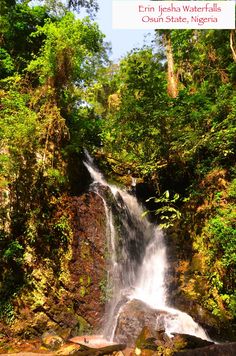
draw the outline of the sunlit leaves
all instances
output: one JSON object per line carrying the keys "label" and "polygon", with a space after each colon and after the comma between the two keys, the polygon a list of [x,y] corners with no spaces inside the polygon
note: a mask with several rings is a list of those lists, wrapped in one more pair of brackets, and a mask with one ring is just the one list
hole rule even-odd
{"label": "sunlit leaves", "polygon": [[40,6],[31,7],[25,2],[21,4],[19,3],[12,7],[7,7],[5,12],[1,18],[0,32],[1,34],[1,45],[7,52],[10,56],[16,70],[21,71],[25,68],[31,59],[33,54],[37,54],[42,43],[42,35],[33,41],[30,34],[36,31],[36,26],[44,24],[44,20],[49,17],[46,7]]}
{"label": "sunlit leaves", "polygon": [[[202,224],[201,228],[197,227],[199,232],[196,236],[196,232],[192,235],[193,243],[193,248],[195,252],[195,257],[199,256],[201,259],[201,269],[197,268],[195,273],[206,280],[206,287],[200,297],[204,302],[204,306],[220,318],[233,318],[236,313],[236,309],[235,300],[236,296],[235,291],[235,272],[236,252],[235,248],[236,238],[235,230],[236,214],[236,203],[234,191],[235,189],[235,179],[230,183],[223,178],[225,173],[218,171],[211,171],[205,179],[205,183],[208,187],[204,197],[205,201],[202,207],[201,217],[203,217],[202,213],[205,212],[205,218],[201,218]],[[210,196],[209,191],[214,192],[214,195]],[[200,208],[197,210],[200,212]]]}
{"label": "sunlit leaves", "polygon": [[[160,228],[166,229],[174,225],[175,221],[181,218],[181,213],[179,209],[175,204],[179,199],[180,198],[179,194],[175,193],[173,197],[170,196],[170,192],[167,190],[160,196],[155,197],[151,197],[145,201],[147,202],[154,201],[154,202],[158,207],[154,210],[152,211],[157,217],[159,224]],[[150,211],[146,211],[143,215],[150,213]]]}
{"label": "sunlit leaves", "polygon": [[43,27],[38,27],[37,32],[33,34],[34,38],[43,34],[46,38],[40,54],[28,65],[28,70],[32,72],[36,72],[39,76],[42,83],[51,80],[54,86],[58,88],[72,84],[84,82],[94,75],[94,67],[102,61],[102,53],[105,54],[103,44],[103,36],[99,30],[97,24],[90,22],[88,18],[81,20],[75,20],[74,15],[68,12],[59,22],[55,23],[48,20]]}
{"label": "sunlit leaves", "polygon": [[[27,107],[27,96],[21,94],[12,88],[8,93],[2,96],[1,101],[2,110],[0,118],[0,125],[1,129],[0,136],[1,162],[2,174],[10,180],[14,178],[18,171],[22,162],[23,157],[28,153],[34,151],[38,135],[39,126],[37,122],[37,115]],[[8,159],[4,159],[4,157],[8,157]]]}
{"label": "sunlit leaves", "polygon": [[[145,48],[139,51],[134,51],[121,61],[119,67],[114,73],[111,80],[114,90],[108,99],[116,95],[119,101],[116,107],[109,105],[110,101],[108,101],[107,119],[102,121],[102,132],[101,136],[105,151],[109,151],[119,160],[124,159],[126,163],[134,165],[140,173],[149,170],[148,166],[154,166],[160,158],[160,151],[165,144],[164,131],[165,122],[162,111],[166,107],[167,97],[165,87],[165,75],[162,65],[159,61],[159,57],[149,48]],[[157,153],[157,144],[161,143]]]}

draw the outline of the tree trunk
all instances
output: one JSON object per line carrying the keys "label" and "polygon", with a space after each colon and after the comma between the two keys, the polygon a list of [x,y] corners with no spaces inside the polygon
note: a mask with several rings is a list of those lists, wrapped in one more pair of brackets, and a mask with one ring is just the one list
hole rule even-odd
{"label": "tree trunk", "polygon": [[166,53],[168,69],[167,76],[168,84],[167,89],[168,93],[171,97],[176,98],[178,95],[177,81],[177,77],[174,70],[174,62],[172,49],[172,45],[170,35],[169,33],[165,33],[163,37],[164,43],[166,49]]}

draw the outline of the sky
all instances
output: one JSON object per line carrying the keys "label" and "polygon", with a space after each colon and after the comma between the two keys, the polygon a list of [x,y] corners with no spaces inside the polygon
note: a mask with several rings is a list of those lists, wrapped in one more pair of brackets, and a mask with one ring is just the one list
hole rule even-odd
{"label": "sky", "polygon": [[112,0],[98,0],[99,5],[100,9],[96,18],[96,22],[98,22],[101,30],[106,36],[105,40],[112,43],[112,51],[111,60],[117,61],[133,48],[140,47],[145,43],[150,43],[154,35],[154,30],[150,31],[144,30],[126,30],[112,29]]}

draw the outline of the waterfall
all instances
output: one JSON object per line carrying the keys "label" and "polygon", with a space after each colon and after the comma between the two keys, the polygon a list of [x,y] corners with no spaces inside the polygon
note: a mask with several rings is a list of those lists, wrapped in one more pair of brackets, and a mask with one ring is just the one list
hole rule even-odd
{"label": "waterfall", "polygon": [[106,226],[107,242],[109,250],[110,262],[108,268],[108,288],[112,296],[107,305],[105,318],[106,322],[103,333],[104,337],[109,340],[113,340],[115,330],[118,317],[122,306],[130,300],[135,299],[141,300],[153,308],[168,312],[165,316],[161,315],[161,321],[166,331],[170,336],[173,332],[193,335],[204,339],[209,340],[205,332],[189,315],[174,308],[170,308],[167,304],[167,289],[165,283],[165,274],[168,268],[167,255],[163,232],[158,226],[149,222],[143,215],[143,209],[135,197],[127,192],[113,185],[108,184],[102,174],[95,166],[92,158],[85,151],[86,157],[85,164],[93,180],[91,189],[99,195],[103,200],[106,216]]}

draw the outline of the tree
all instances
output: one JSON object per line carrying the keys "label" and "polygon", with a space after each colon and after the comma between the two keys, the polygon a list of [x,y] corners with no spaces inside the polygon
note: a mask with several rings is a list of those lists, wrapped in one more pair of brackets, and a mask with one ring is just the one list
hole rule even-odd
{"label": "tree", "polygon": [[85,9],[91,17],[94,17],[99,8],[97,0],[66,0],[66,2],[65,2],[58,0],[39,0],[41,1],[51,10],[55,13],[59,10],[59,11],[66,8],[69,10],[72,9],[75,11],[79,12],[83,9]]}
{"label": "tree", "polygon": [[93,11],[93,10],[97,11],[99,7],[98,4],[97,0],[68,0],[68,3],[69,7],[74,7],[72,8],[77,9],[81,7],[85,7],[88,11]]}
{"label": "tree", "polygon": [[167,84],[168,82],[167,89],[168,93],[172,98],[176,98],[178,94],[178,78],[176,74],[176,70],[174,62],[173,51],[172,46],[171,33],[168,29],[163,31],[158,31],[157,33],[159,37],[161,42],[163,45],[165,49],[167,62]]}
{"label": "tree", "polygon": [[[57,229],[53,228],[52,217],[54,204],[65,191],[70,189],[69,180],[69,162],[72,156],[78,154],[86,144],[94,144],[99,125],[97,118],[89,107],[82,102],[83,90],[94,82],[98,67],[103,66],[106,60],[106,49],[103,42],[104,37],[97,25],[88,19],[76,20],[74,15],[68,11],[57,16],[45,6],[29,7],[27,2],[12,4],[12,8],[4,12],[4,22],[1,30],[3,43],[0,53],[0,63],[3,67],[0,93],[0,204],[0,266],[2,273],[0,279],[0,317],[2,317],[2,311],[25,281],[25,275],[31,272],[26,260],[24,260],[26,249],[32,248],[38,261],[46,256],[50,259],[58,254],[58,244],[65,244],[65,236],[60,240]],[[82,164],[77,155],[76,165]]]}
{"label": "tree", "polygon": [[88,18],[81,20],[75,20],[73,13],[67,13],[60,21],[55,23],[50,20],[47,21],[43,27],[38,27],[37,32],[34,33],[33,37],[37,37],[42,35],[46,36],[43,47],[41,48],[40,53],[28,66],[28,70],[32,72],[36,72],[39,76],[42,83],[49,80],[54,88],[66,87],[70,84],[78,84],[95,76],[93,67],[102,62],[104,56],[105,60],[105,52],[103,44],[104,35],[100,32],[96,23],[91,23]]}
{"label": "tree", "polygon": [[42,44],[44,37],[40,35],[34,42],[32,39],[31,34],[36,31],[37,26],[42,26],[45,20],[50,17],[49,13],[46,7],[38,6],[32,8],[27,5],[27,1],[20,4],[14,4],[10,7],[7,7],[5,13],[1,17],[1,25],[0,29],[1,47],[5,52],[7,57],[12,60],[15,70],[16,70],[21,72],[32,58],[32,56],[37,54]]}
{"label": "tree", "polygon": [[103,151],[111,154],[117,161],[125,162],[129,170],[133,165],[133,169],[146,174],[152,170],[154,166],[165,164],[165,160],[168,160],[168,154],[170,119],[165,117],[165,112],[168,105],[168,98],[166,93],[165,72],[161,62],[162,54],[156,54],[149,48],[143,48],[141,51],[134,50],[124,58],[116,68],[109,68],[107,76],[103,74],[94,92],[97,100],[106,107],[103,111],[100,106],[98,110],[107,116],[102,122],[103,129],[101,136],[103,144]]}

